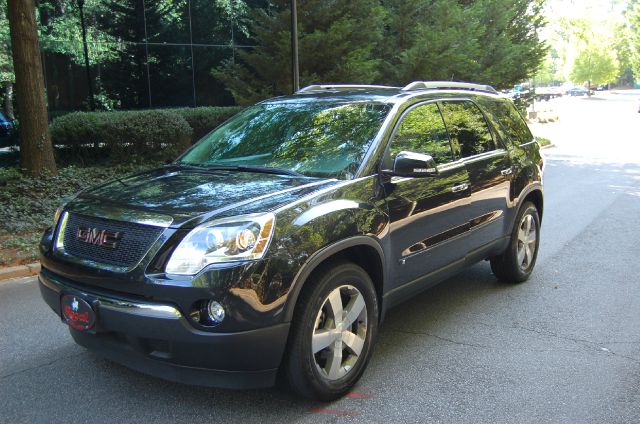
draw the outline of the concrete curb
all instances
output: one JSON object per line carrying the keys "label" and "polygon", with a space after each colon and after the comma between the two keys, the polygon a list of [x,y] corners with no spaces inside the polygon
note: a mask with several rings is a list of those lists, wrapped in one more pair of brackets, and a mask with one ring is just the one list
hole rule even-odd
{"label": "concrete curb", "polygon": [[40,271],[40,263],[36,262],[30,264],[11,267],[4,268],[0,268],[0,283],[6,280],[12,279],[32,276],[37,275]]}

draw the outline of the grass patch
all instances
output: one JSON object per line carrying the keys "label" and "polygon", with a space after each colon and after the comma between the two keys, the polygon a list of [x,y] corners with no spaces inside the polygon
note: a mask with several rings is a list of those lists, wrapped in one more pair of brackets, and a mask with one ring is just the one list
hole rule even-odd
{"label": "grass patch", "polygon": [[542,147],[547,146],[552,144],[551,140],[548,139],[543,137],[535,137],[536,142]]}
{"label": "grass patch", "polygon": [[71,166],[59,169],[58,176],[30,177],[22,174],[17,168],[0,169],[0,240],[0,266],[10,266],[33,262],[38,256],[37,245],[42,232],[53,224],[53,215],[59,206],[80,191],[93,185],[127,174],[159,166],[158,162],[141,164],[125,164],[114,166],[96,166],[81,168]]}

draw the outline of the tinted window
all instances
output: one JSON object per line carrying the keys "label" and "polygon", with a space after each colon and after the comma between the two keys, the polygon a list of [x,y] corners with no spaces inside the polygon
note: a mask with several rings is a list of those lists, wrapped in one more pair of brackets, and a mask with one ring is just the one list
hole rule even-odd
{"label": "tinted window", "polygon": [[475,104],[469,101],[445,101],[440,103],[453,148],[455,153],[461,157],[468,157],[491,151],[495,149],[495,144],[483,114]]}
{"label": "tinted window", "polygon": [[350,178],[357,169],[379,130],[390,108],[388,105],[359,103],[354,104],[304,103],[275,103],[256,105],[243,111],[207,135],[180,159],[179,163],[209,166],[235,166],[242,165],[284,168],[310,176],[341,178]]}
{"label": "tinted window", "polygon": [[533,137],[523,118],[511,102],[505,101],[493,101],[484,103],[484,107],[491,113],[498,124],[498,128],[503,134],[507,138],[513,143],[517,145],[531,141]]}
{"label": "tinted window", "polygon": [[410,110],[404,117],[397,130],[390,147],[390,152],[392,159],[401,151],[409,151],[431,155],[437,163],[445,163],[453,160],[453,156],[448,136],[438,106],[434,103],[418,106]]}

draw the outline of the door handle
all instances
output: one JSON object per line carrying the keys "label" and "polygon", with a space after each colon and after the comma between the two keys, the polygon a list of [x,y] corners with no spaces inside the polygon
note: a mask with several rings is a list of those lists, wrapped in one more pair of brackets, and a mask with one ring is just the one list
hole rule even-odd
{"label": "door handle", "polygon": [[451,189],[451,191],[455,193],[456,192],[461,192],[466,190],[469,186],[469,184],[465,183],[455,184]]}
{"label": "door handle", "polygon": [[501,175],[506,176],[512,174],[513,171],[512,168],[507,168],[501,171]]}

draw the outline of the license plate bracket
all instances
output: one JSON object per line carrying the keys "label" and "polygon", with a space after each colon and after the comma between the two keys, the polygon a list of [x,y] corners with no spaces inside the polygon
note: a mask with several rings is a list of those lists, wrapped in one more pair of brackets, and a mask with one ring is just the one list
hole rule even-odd
{"label": "license plate bracket", "polygon": [[80,296],[73,294],[62,294],[60,302],[61,320],[74,329],[81,331],[88,331],[94,327],[96,320],[96,313],[90,302]]}

